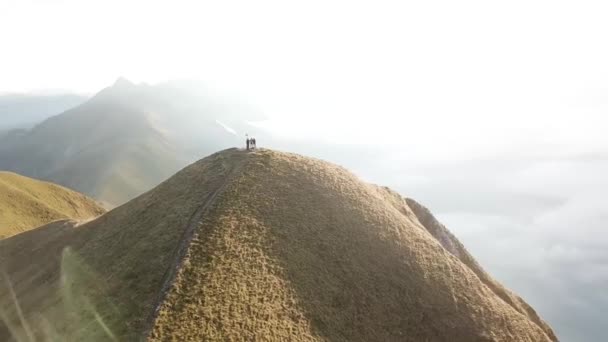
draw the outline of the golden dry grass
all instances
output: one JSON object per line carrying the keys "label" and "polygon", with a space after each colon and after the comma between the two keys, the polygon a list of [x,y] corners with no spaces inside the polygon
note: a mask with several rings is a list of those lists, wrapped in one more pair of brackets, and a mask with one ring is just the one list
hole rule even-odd
{"label": "golden dry grass", "polygon": [[33,228],[61,219],[86,219],[100,215],[106,211],[93,200],[79,193],[54,184],[33,179],[9,172],[0,172],[0,239],[8,237]]}
{"label": "golden dry grass", "polygon": [[[64,341],[132,341],[141,335],[155,308],[165,279],[175,261],[178,248],[198,210],[208,201],[210,196],[226,181],[226,177],[243,156],[232,150],[211,156],[181,171],[154,189],[90,222],[77,226],[68,221],[57,222],[0,241],[0,341],[30,341],[29,334],[37,341],[55,340]],[[16,300],[10,295],[10,287],[14,289]],[[18,314],[19,308],[26,319],[21,320]]]}
{"label": "golden dry grass", "polygon": [[[173,285],[159,312],[151,337],[153,341],[197,340],[230,341],[266,340],[281,341],[327,340],[332,341],[538,341],[555,339],[549,328],[536,316],[502,299],[502,294],[482,280],[470,266],[453,255],[418,221],[417,210],[409,210],[407,202],[363,183],[344,169],[328,163],[295,155],[268,151],[258,151],[251,154],[243,171],[218,198],[199,228]],[[403,212],[394,206],[401,202]],[[451,242],[460,245],[450,233]]]}
{"label": "golden dry grass", "polygon": [[[63,221],[0,241],[0,264],[5,271],[0,287],[14,288],[16,302],[7,290],[0,291],[0,303],[5,327],[0,323],[0,340],[28,341],[28,335],[36,340],[111,340],[130,341],[145,337],[153,341],[320,341],[546,341],[555,339],[547,326],[518,298],[500,287],[484,271],[463,256],[466,251],[452,235],[446,236],[420,208],[388,190],[365,184],[339,166],[297,155],[264,150],[249,153],[232,149],[223,151],[191,165],[151,191],[89,223],[77,227]],[[16,301],[25,317],[20,321]]]}

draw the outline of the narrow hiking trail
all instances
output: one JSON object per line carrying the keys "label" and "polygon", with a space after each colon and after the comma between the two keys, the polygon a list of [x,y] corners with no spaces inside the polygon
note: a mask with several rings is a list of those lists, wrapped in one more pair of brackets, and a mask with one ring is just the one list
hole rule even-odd
{"label": "narrow hiking trail", "polygon": [[[153,312],[146,322],[146,327],[143,332],[144,339],[147,339],[152,330],[153,326],[165,297],[166,297],[185,258],[190,244],[198,228],[201,226],[203,217],[213,206],[218,198],[241,172],[246,164],[250,159],[250,153],[255,153],[253,152],[239,149],[233,152],[228,161],[226,160],[221,160],[222,167],[226,169],[223,181],[218,183],[215,188],[206,197],[202,204],[192,215],[188,222],[188,225],[184,231],[174,252],[173,260],[166,271],[164,277],[164,282],[157,298]],[[224,158],[220,154],[217,158]]]}

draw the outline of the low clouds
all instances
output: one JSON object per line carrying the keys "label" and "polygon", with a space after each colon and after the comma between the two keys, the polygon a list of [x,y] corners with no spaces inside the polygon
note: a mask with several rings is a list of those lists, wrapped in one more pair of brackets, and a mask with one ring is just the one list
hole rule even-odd
{"label": "low clouds", "polygon": [[277,147],[330,160],[348,168],[366,180],[377,184],[386,185],[424,204],[456,235],[471,253],[492,276],[524,298],[553,328],[561,341],[605,341],[605,314],[608,310],[608,295],[604,292],[608,285],[608,208],[605,192],[608,188],[608,154],[602,150],[596,153],[569,154],[564,151],[547,150],[546,146],[530,145],[528,150],[512,151],[509,155],[497,154],[492,158],[477,158],[426,162],[411,157],[406,149],[396,147],[382,148],[373,146],[300,144],[277,142]]}
{"label": "low clouds", "polygon": [[492,158],[477,158],[428,162],[412,158],[405,149],[368,146],[328,146],[316,149],[302,145],[285,145],[285,148],[331,160],[347,167],[368,181],[388,186],[424,204],[451,230],[489,273],[532,305],[553,328],[561,341],[605,341],[605,314],[608,310],[608,252],[608,207],[605,194],[608,187],[608,154],[601,150],[591,153],[572,154],[568,151],[548,149],[544,146],[532,145],[526,150],[514,150],[508,155],[498,153]]}
{"label": "low clouds", "polygon": [[603,312],[608,312],[608,296],[603,292],[608,286],[608,209],[605,192],[608,186],[608,160],[604,158],[573,158],[508,161],[494,163],[474,161],[423,170],[431,181],[421,184],[409,184],[398,186],[401,192],[423,201],[456,235],[490,273],[529,302],[552,326],[563,341],[597,341],[605,339]]}
{"label": "low clouds", "polygon": [[[381,1],[375,4],[341,1],[308,1],[297,5],[273,1],[184,2],[177,6],[172,2],[81,1],[27,2],[14,0],[0,3],[0,32],[19,32],[2,38],[6,52],[0,65],[0,91],[64,87],[93,92],[111,82],[118,73],[139,81],[153,82],[170,78],[201,78],[213,88],[230,88],[255,103],[270,120],[253,128],[274,131],[274,137],[256,133],[261,145],[308,154],[342,164],[371,182],[387,185],[425,204],[457,235],[490,273],[526,298],[549,321],[564,341],[602,341],[603,313],[608,311],[606,294],[607,209],[604,190],[608,188],[608,95],[608,81],[607,9],[606,1],[463,1],[415,2]],[[244,130],[223,118],[219,118],[239,133]]]}

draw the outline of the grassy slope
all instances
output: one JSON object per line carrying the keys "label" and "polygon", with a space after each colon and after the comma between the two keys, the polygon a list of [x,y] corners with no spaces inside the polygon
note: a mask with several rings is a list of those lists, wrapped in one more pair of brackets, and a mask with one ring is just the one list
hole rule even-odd
{"label": "grassy slope", "polygon": [[0,145],[0,167],[33,177],[48,180],[71,188],[113,205],[120,205],[158,184],[186,164],[181,155],[152,124],[148,113],[141,108],[132,107],[119,98],[104,95],[96,97],[77,107],[46,120],[21,136],[8,139],[7,143]]}
{"label": "grassy slope", "polygon": [[[439,340],[466,341],[540,341],[550,339],[531,318],[503,300],[475,274],[471,268],[447,250],[422,224],[410,208],[405,214],[395,207],[392,198],[375,187],[364,184],[339,166],[294,155],[267,151],[251,153],[229,150],[211,156],[183,170],[153,190],[91,222],[76,228],[69,222],[60,222],[0,241],[0,263],[6,272],[0,293],[1,339],[26,340],[28,335],[66,340],[135,340],[151,327],[151,340],[267,340],[432,341]],[[11,284],[27,322],[20,322],[7,284]],[[155,320],[151,320],[157,305],[161,304]]]}
{"label": "grassy slope", "polygon": [[218,203],[202,223],[155,323],[151,340],[260,340],[403,341],[536,341],[549,340],[550,329],[545,331],[529,316],[503,300],[477,276],[470,267],[451,254],[421,225],[413,211],[409,217],[396,209],[388,196],[375,187],[364,184],[342,168],[327,163],[289,154],[261,151],[247,164],[246,171],[217,199]]}
{"label": "grassy slope", "polygon": [[479,279],[504,301],[513,307],[519,312],[527,316],[547,333],[554,340],[558,339],[547,323],[542,320],[531,306],[527,304],[524,300],[503,286],[495,280],[486,272],[482,268],[473,257],[451,232],[433,216],[429,210],[411,198],[402,198],[398,193],[386,188],[380,188],[386,199],[392,202],[395,208],[406,215],[414,215],[416,219],[435,239],[439,241],[444,248],[457,258],[477,275]]}
{"label": "grassy slope", "polygon": [[8,172],[0,172],[0,239],[8,237],[53,221],[67,218],[78,219],[87,219],[101,214],[105,211],[94,201],[78,193],[54,184],[40,181]]}
{"label": "grassy slope", "polygon": [[[18,341],[28,341],[28,332],[40,340],[47,338],[76,341],[108,341],[115,337],[129,342],[140,336],[158,300],[159,292],[170,267],[175,261],[176,250],[197,210],[207,202],[211,194],[225,183],[226,177],[239,162],[243,154],[227,151],[212,156],[181,171],[158,187],[90,222],[75,228],[71,222],[59,222],[0,241],[0,268],[6,272],[4,278],[0,269],[0,292],[0,341],[10,341],[9,336]],[[15,303],[8,289],[13,286],[18,304],[26,318],[26,325],[19,320]],[[61,278],[66,281],[60,285]]]}

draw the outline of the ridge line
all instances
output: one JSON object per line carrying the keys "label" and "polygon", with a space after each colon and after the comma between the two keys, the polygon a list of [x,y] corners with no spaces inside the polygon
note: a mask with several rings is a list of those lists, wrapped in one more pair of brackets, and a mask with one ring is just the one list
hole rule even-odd
{"label": "ridge line", "polygon": [[160,291],[154,304],[154,309],[144,324],[144,328],[141,334],[142,341],[148,340],[153,329],[154,323],[158,317],[162,304],[166,298],[178,272],[181,268],[187,252],[195,233],[200,226],[200,222],[204,215],[210,210],[218,196],[223,193],[234,178],[241,170],[249,157],[247,156],[240,160],[236,161],[236,164],[226,174],[224,180],[216,189],[209,193],[201,206],[192,214],[175,250],[174,255],[174,259],[165,272],[163,276],[164,281]]}

